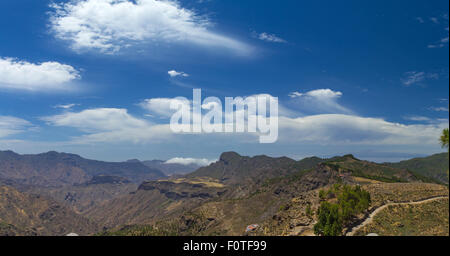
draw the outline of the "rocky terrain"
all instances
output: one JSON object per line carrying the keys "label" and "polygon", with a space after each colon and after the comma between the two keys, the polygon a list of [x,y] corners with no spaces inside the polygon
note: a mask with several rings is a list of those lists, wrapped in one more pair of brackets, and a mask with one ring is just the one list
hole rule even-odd
{"label": "rocky terrain", "polygon": [[0,186],[0,235],[13,236],[20,236],[24,235],[31,236],[64,235],[71,233],[76,233],[82,235],[91,235],[99,231],[98,225],[87,218],[77,214],[68,207],[63,206],[51,199],[42,196],[29,194],[20,192],[11,187],[5,186]]}
{"label": "rocky terrain", "polygon": [[166,161],[158,160],[148,160],[146,161],[142,161],[142,164],[146,165],[148,167],[153,169],[157,169],[161,171],[166,175],[168,176],[177,175],[184,175],[193,172],[201,167],[202,166],[200,166],[196,164],[190,164],[186,165],[171,163],[166,163]]}
{"label": "rocky terrain", "polygon": [[125,178],[135,183],[140,183],[146,180],[153,180],[166,177],[161,171],[147,167],[141,163],[121,162],[114,163],[112,162],[105,162],[85,159],[77,155],[63,153],[51,152],[35,155],[20,155],[10,151],[0,151],[0,179],[13,181],[22,184],[49,187],[82,184],[88,182],[95,176],[104,175],[117,176]]}
{"label": "rocky terrain", "polygon": [[[433,176],[415,169],[398,167],[393,164],[381,164],[360,160],[351,155],[326,159],[313,157],[297,161],[286,157],[276,158],[265,156],[246,157],[233,152],[223,153],[217,162],[188,174],[166,177],[161,171],[157,172],[136,160],[123,163],[108,163],[83,159],[75,155],[51,152],[47,154],[23,156],[8,151],[0,153],[0,187],[16,190],[14,199],[0,201],[0,207],[7,218],[0,219],[2,232],[14,235],[32,234],[37,235],[45,234],[60,235],[67,231],[84,234],[121,235],[313,235],[313,227],[317,220],[316,212],[323,199],[319,199],[319,192],[337,183],[362,186],[373,198],[366,214],[357,215],[351,223],[358,223],[373,209],[387,203],[421,199],[438,195],[448,196],[448,187],[442,185]],[[33,226],[26,218],[14,212],[38,211],[19,200],[24,195],[28,198],[38,198],[45,201],[42,205],[52,205],[51,209],[62,209],[64,213],[45,225],[33,220]],[[246,232],[246,227],[252,223],[255,228],[250,233]],[[64,226],[59,218],[65,219],[68,226]],[[59,228],[47,227],[51,224]]]}
{"label": "rocky terrain", "polygon": [[386,165],[396,168],[400,168],[409,170],[424,176],[432,178],[444,184],[449,184],[448,167],[449,158],[448,157],[448,153],[443,153],[439,154],[436,154],[428,157],[416,158],[396,163],[386,163]]}

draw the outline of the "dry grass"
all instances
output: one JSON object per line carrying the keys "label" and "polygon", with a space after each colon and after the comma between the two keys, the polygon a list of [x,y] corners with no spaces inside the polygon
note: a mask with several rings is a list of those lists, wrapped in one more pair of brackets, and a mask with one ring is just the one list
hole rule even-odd
{"label": "dry grass", "polygon": [[383,182],[379,181],[370,179],[359,177],[352,177],[353,181],[362,185],[369,184],[380,184]]}
{"label": "dry grass", "polygon": [[177,184],[184,183],[195,184],[199,184],[203,185],[207,187],[216,188],[221,188],[225,187],[225,185],[220,183],[219,182],[218,180],[211,178],[205,177],[202,177],[198,178],[182,178],[167,180],[159,180],[162,181],[166,181],[171,182]]}
{"label": "dry grass", "polygon": [[363,188],[368,191],[371,195],[371,208],[377,208],[383,205],[388,203],[399,202],[405,202],[418,201],[438,196],[449,196],[449,191],[448,187],[440,185],[435,184],[419,183],[380,183],[376,184],[363,185]]}
{"label": "dry grass", "polygon": [[381,236],[449,236],[449,201],[448,198],[421,204],[411,205],[397,205],[388,207],[376,215],[371,223],[357,231],[355,235],[363,236],[371,233],[375,233]]}

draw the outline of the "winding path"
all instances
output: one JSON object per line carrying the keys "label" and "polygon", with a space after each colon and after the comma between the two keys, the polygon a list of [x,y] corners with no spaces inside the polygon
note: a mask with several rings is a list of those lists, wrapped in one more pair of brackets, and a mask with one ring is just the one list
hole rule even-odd
{"label": "winding path", "polygon": [[414,205],[421,204],[438,200],[443,199],[447,199],[450,197],[446,196],[437,196],[435,197],[434,197],[418,201],[411,202],[395,203],[389,203],[379,207],[372,212],[361,224],[353,228],[351,231],[346,233],[346,236],[353,236],[356,232],[357,231],[363,227],[371,223],[376,215],[384,209],[390,206],[407,205]]}

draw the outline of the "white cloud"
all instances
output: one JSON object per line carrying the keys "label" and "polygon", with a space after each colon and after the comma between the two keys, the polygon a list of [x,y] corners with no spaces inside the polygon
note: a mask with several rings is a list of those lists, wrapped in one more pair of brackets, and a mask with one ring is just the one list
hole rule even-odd
{"label": "white cloud", "polygon": [[409,71],[404,74],[404,78],[401,79],[402,83],[406,86],[409,86],[423,82],[428,79],[432,79],[434,80],[439,79],[439,74],[434,73],[430,73],[415,71]]}
{"label": "white cloud", "polygon": [[332,99],[339,98],[343,95],[341,92],[337,91],[333,91],[330,89],[317,89],[319,90],[315,90],[307,92],[306,95],[313,97],[324,99]]}
{"label": "white cloud", "polygon": [[[327,145],[334,146],[357,145],[375,146],[379,145],[390,146],[403,146],[408,145],[422,148],[426,145],[432,147],[437,144],[437,139],[444,128],[448,128],[448,119],[431,119],[413,116],[408,119],[417,123],[407,125],[388,121],[381,118],[362,117],[352,114],[319,114],[300,117],[291,117],[281,114],[279,118],[279,140],[276,145]],[[227,143],[234,145],[242,145],[258,143],[258,134],[247,133],[243,134],[223,134],[219,133],[205,134],[173,134],[168,124],[156,124],[130,114],[126,109],[105,108],[90,109],[79,112],[70,112],[43,118],[49,125],[75,128],[81,131],[82,135],[73,138],[71,142],[79,144],[88,143],[140,143],[144,144],[153,143],[175,144],[180,143],[184,145],[191,143],[196,144]],[[167,106],[172,99],[153,99],[153,104],[143,106],[150,106],[148,110],[159,111],[161,115],[168,115]],[[302,94],[301,99],[306,95],[312,95],[319,98],[339,98],[342,93],[324,89],[323,91],[313,91]],[[193,162],[193,160],[178,158],[170,162],[186,163]]]}
{"label": "white cloud", "polygon": [[90,109],[79,112],[80,113],[69,112],[49,117],[45,117],[42,119],[56,126],[69,126],[81,129],[87,131],[92,131],[113,130],[125,128],[144,127],[148,125],[146,121],[135,118],[128,114],[127,109],[107,108],[99,108],[95,109]]}
{"label": "white cloud", "polygon": [[405,77],[402,79],[402,83],[407,86],[408,86],[421,82],[425,80],[425,72],[410,71],[405,73]]}
{"label": "white cloud", "polygon": [[304,96],[304,94],[299,92],[293,92],[289,94],[289,97],[294,98],[300,97]]}
{"label": "white cloud", "polygon": [[449,108],[447,107],[430,107],[429,110],[430,110],[438,112],[449,112]]}
{"label": "white cloud", "polygon": [[338,91],[334,91],[330,89],[318,89],[303,93],[299,92],[293,92],[289,94],[289,97],[296,100],[300,105],[301,111],[309,110],[313,112],[328,113],[351,113],[350,110],[340,105],[337,101],[344,93]]}
{"label": "white cloud", "polygon": [[178,72],[174,70],[169,70],[171,71],[168,71],[169,76],[172,77],[182,76],[183,77],[187,77],[190,75],[184,72]]}
{"label": "white cloud", "polygon": [[389,122],[379,118],[368,118],[351,115],[333,114],[327,114],[325,115],[315,115],[298,118],[280,118],[280,140],[285,142],[294,143],[304,142],[304,143],[328,145],[343,145],[347,144],[374,145],[433,145],[437,144],[437,139],[444,128],[448,128],[448,120],[440,120],[436,123],[407,125]]}
{"label": "white cloud", "polygon": [[70,109],[80,104],[61,104],[59,105],[53,106],[56,108],[66,109]]}
{"label": "white cloud", "polygon": [[[442,24],[443,22],[446,26],[444,28],[446,32],[446,37],[441,38],[440,40],[428,45],[427,47],[431,49],[436,49],[443,48],[447,46],[449,42],[448,31],[449,31],[448,24],[448,14],[446,14],[442,16]],[[441,20],[440,19],[436,17],[433,17],[429,19],[436,24],[440,24],[441,22]]]}
{"label": "white cloud", "polygon": [[269,34],[265,32],[264,33],[260,33],[258,36],[257,34],[257,38],[264,41],[276,43],[286,43],[287,41],[273,34]]}
{"label": "white cloud", "polygon": [[19,118],[8,116],[0,116],[0,138],[6,137],[23,132],[27,129],[26,128],[30,127],[31,125],[32,124],[27,121]]}
{"label": "white cloud", "polygon": [[173,158],[165,162],[165,164],[174,164],[189,165],[194,164],[200,166],[207,166],[212,163],[216,161],[212,160],[210,160],[202,158],[203,159],[193,158],[187,158],[175,157],[177,158]]}
{"label": "white cloud", "polygon": [[420,23],[424,23],[425,22],[423,18],[421,17],[416,17],[416,20]]}
{"label": "white cloud", "polygon": [[437,48],[441,48],[445,47],[445,44],[431,44],[427,46],[428,48],[432,49]]}
{"label": "white cloud", "polygon": [[143,119],[140,119],[130,115],[126,109],[108,108],[98,108],[85,110],[77,113],[71,112],[64,113],[59,115],[45,117],[41,118],[50,125],[77,128],[86,134],[72,139],[72,142],[78,143],[110,142],[108,143],[122,142],[145,143],[154,140],[162,139],[165,135],[170,136],[170,131],[168,126],[164,125],[155,125]]}
{"label": "white cloud", "polygon": [[427,122],[432,121],[432,119],[428,117],[420,116],[408,116],[404,117],[405,120],[416,121],[421,122],[425,121]]}
{"label": "white cloud", "polygon": [[[171,103],[174,102],[178,104],[189,104],[191,103],[189,102],[182,102],[182,101],[175,98],[154,98],[150,99],[147,99],[140,103],[139,105],[143,108],[151,113],[164,117],[170,117],[177,111],[175,110],[171,110],[170,107]],[[189,105],[186,109],[191,109]]]}
{"label": "white cloud", "polygon": [[208,47],[218,47],[228,49],[239,54],[248,54],[250,47],[239,41],[212,31],[212,24],[207,18],[202,17],[192,10],[181,7],[179,1],[169,0],[160,1],[156,0],[78,0],[66,3],[52,4],[54,11],[50,18],[51,28],[57,38],[69,41],[74,50],[94,49],[104,53],[112,53],[139,43],[188,43],[199,46]]}
{"label": "white cloud", "polygon": [[292,98],[301,97],[307,96],[316,98],[321,99],[335,99],[339,98],[343,95],[342,92],[336,91],[334,91],[330,89],[319,89],[315,90],[309,91],[305,93],[296,92],[292,92],[291,94],[288,95]]}
{"label": "white cloud", "polygon": [[81,78],[80,74],[74,67],[56,62],[30,63],[31,62],[22,61],[11,58],[4,58],[0,57],[0,88],[35,91],[50,90],[67,90],[69,88],[67,83]]}

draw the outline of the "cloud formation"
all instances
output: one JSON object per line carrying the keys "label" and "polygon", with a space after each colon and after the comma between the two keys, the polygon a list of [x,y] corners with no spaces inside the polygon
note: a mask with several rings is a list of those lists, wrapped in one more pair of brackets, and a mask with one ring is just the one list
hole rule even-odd
{"label": "cloud formation", "polygon": [[183,77],[187,77],[190,75],[184,72],[180,72],[173,70],[169,70],[171,71],[168,71],[169,76],[172,77],[182,76]]}
{"label": "cloud formation", "polygon": [[246,55],[250,50],[249,46],[235,39],[215,32],[211,30],[212,24],[208,19],[199,15],[194,11],[181,7],[179,1],[169,0],[162,1],[154,0],[74,0],[67,3],[57,3],[50,5],[55,11],[51,14],[50,23],[51,29],[57,38],[69,41],[73,50],[93,49],[105,53],[114,53],[122,49],[141,43],[187,43],[203,47],[218,47],[230,50],[238,54]]}
{"label": "cloud formation", "polygon": [[409,86],[425,80],[425,72],[410,71],[405,73],[405,77],[402,79],[402,83],[406,86]]}
{"label": "cloud formation", "polygon": [[280,118],[280,140],[291,143],[298,143],[300,142],[313,144],[332,145],[344,145],[348,144],[353,145],[433,145],[437,143],[437,139],[444,128],[448,128],[448,120],[440,120],[436,123],[406,125],[398,123],[389,122],[380,118],[369,118],[352,115],[332,114],[327,114],[323,115],[315,115],[298,118]]}
{"label": "cloud formation", "polygon": [[428,79],[432,79],[434,80],[439,79],[439,74],[433,73],[429,73],[417,71],[410,71],[405,73],[403,78],[401,80],[402,84],[406,86],[410,86],[415,84],[419,84],[423,82]]}
{"label": "cloud formation", "polygon": [[69,109],[70,109],[80,104],[60,104],[55,106],[54,107],[54,108]]}
{"label": "cloud formation", "polygon": [[438,112],[449,112],[449,108],[447,107],[430,107],[429,110],[430,110]]}
{"label": "cloud formation", "polygon": [[0,89],[2,88],[18,90],[39,91],[54,90],[66,90],[70,89],[68,83],[81,78],[80,73],[74,67],[56,62],[30,63],[31,62],[22,61],[12,58],[4,58],[0,57]]}
{"label": "cloud formation", "polygon": [[170,135],[170,131],[168,127],[155,125],[143,119],[140,119],[130,115],[126,109],[110,108],[97,108],[84,110],[80,112],[68,112],[58,115],[45,117],[41,118],[50,125],[64,127],[73,127],[81,131],[86,134],[75,138],[71,142],[82,143],[108,142],[110,143],[121,142],[146,143],[154,139],[160,139],[166,135]]}
{"label": "cloud formation", "polygon": [[201,159],[197,158],[185,158],[177,157],[166,161],[165,164],[173,164],[190,165],[195,164],[193,165],[202,166],[207,166],[215,161],[210,160],[202,158]]}
{"label": "cloud formation", "polygon": [[433,43],[428,45],[427,47],[431,49],[436,49],[443,48],[447,46],[448,46],[449,41],[448,30],[449,32],[448,21],[448,14],[445,14],[439,17],[430,17],[430,21],[438,25],[442,23],[443,23],[445,31],[446,36],[437,41],[436,41]]}
{"label": "cloud formation", "polygon": [[27,128],[31,126],[31,123],[23,119],[18,118],[9,116],[0,116],[0,138],[8,137],[8,136],[20,133],[25,131],[26,129]]}
{"label": "cloud formation", "polygon": [[171,109],[170,108],[171,103],[174,102],[174,104],[181,104],[186,105],[187,109],[191,109],[190,105],[190,102],[184,102],[175,98],[150,98],[152,99],[147,99],[142,102],[139,104],[142,108],[146,110],[152,114],[156,115],[156,116],[168,118],[172,116],[176,111]]}
{"label": "cloud formation", "polygon": [[342,97],[343,93],[339,91],[334,91],[330,89],[318,89],[303,93],[299,92],[293,92],[289,94],[289,97],[293,99],[297,104],[300,111],[306,111],[316,113],[352,113],[350,110],[343,106],[338,103],[338,99]]}
{"label": "cloud formation", "polygon": [[[407,145],[420,147],[437,145],[437,139],[443,129],[448,127],[448,119],[432,119],[414,116],[407,119],[415,123],[409,125],[387,121],[381,118],[365,117],[352,114],[337,114],[333,113],[291,117],[281,114],[279,118],[279,139],[277,144],[282,145],[294,144],[307,145],[332,145],[336,146],[351,145],[367,145],[371,146],[382,145],[388,146]],[[106,108],[98,109],[89,109],[79,112],[68,112],[58,115],[43,118],[49,125],[75,128],[81,131],[83,135],[73,138],[72,143],[131,143],[180,143],[211,143],[211,141],[223,141],[240,144],[258,143],[258,134],[247,133],[243,134],[226,134],[216,133],[208,134],[204,133],[198,134],[173,134],[168,123],[152,123],[143,118],[130,115],[126,109]],[[143,106],[154,112],[158,111],[160,115],[170,115],[167,106],[174,99],[159,98],[147,100]],[[336,91],[323,90],[298,93],[302,97],[315,97],[321,99],[339,98],[343,94]],[[177,159],[178,163],[191,161]]]}
{"label": "cloud formation", "polygon": [[273,34],[269,34],[269,33],[264,32],[259,34],[258,33],[257,38],[260,40],[275,43],[287,43],[287,41]]}

